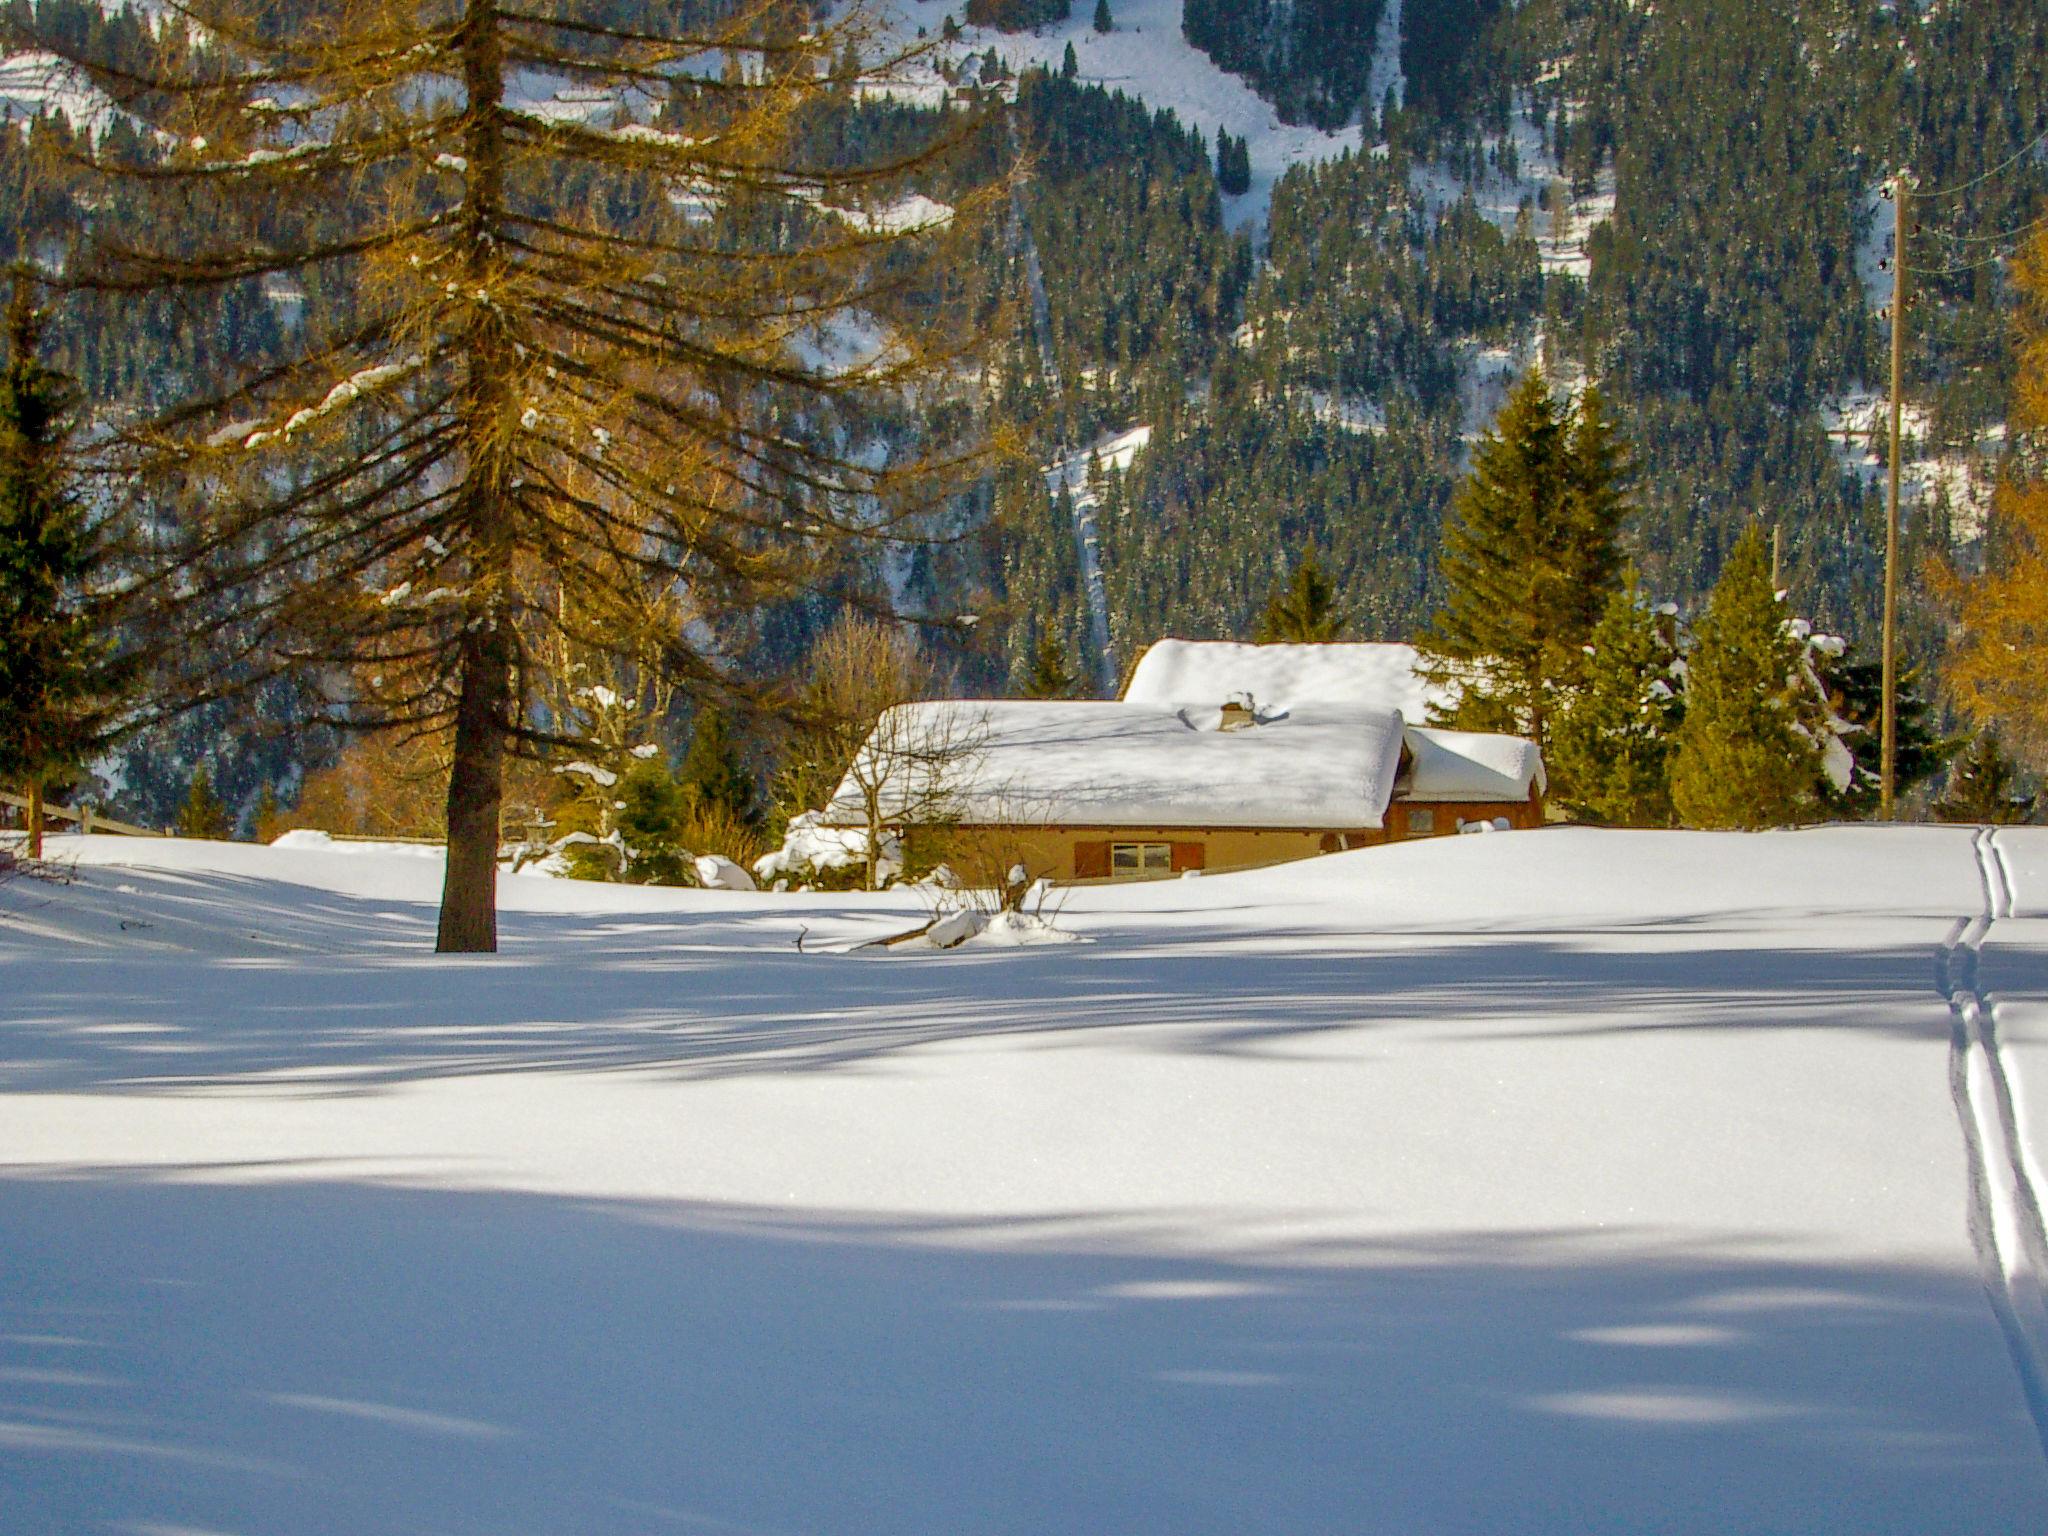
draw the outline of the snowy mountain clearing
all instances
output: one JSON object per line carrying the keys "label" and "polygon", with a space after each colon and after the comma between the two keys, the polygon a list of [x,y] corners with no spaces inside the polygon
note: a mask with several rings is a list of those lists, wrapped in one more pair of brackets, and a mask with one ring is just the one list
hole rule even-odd
{"label": "snowy mountain clearing", "polygon": [[926,916],[914,895],[792,897],[505,879],[504,953],[490,960],[427,955],[441,870],[431,850],[274,849],[150,839],[56,839],[74,880],[0,885],[0,1477],[10,1531],[888,1532],[2034,1531],[2048,1523],[2048,1469],[2037,1437],[2044,1281],[2033,1106],[2048,1092],[2048,833],[1861,826],[1753,836],[1552,831],[1374,849],[1251,874],[1068,891],[1054,921],[1085,945],[845,952]]}

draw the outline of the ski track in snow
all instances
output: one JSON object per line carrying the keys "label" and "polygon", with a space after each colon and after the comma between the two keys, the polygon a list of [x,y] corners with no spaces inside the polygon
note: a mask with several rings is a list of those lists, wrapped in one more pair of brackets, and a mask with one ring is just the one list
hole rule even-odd
{"label": "ski track in snow", "polygon": [[2036,1431],[2048,1454],[2048,1237],[2038,1193],[2041,1181],[2027,1145],[2024,1107],[2000,1045],[1996,1002],[1978,979],[1982,947],[1995,922],[2014,913],[2014,882],[2009,857],[1991,828],[1979,832],[1974,847],[1984,891],[1983,912],[1959,921],[1938,957],[1937,986],[1949,999],[1954,1019],[1950,1060],[1950,1082],[1965,1145],[1970,1183],[1968,1225],[1991,1306],[2004,1333]]}

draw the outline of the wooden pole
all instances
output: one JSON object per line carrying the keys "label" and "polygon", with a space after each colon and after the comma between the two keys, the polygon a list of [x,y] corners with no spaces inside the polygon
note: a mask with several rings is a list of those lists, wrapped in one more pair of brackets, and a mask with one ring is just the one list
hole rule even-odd
{"label": "wooden pole", "polygon": [[28,786],[27,829],[27,853],[30,861],[40,861],[43,857],[43,829],[44,819],[43,788],[40,779],[31,779]]}
{"label": "wooden pole", "polygon": [[1881,818],[1888,821],[1895,818],[1897,661],[1896,654],[1897,569],[1900,516],[1902,404],[1906,312],[1908,301],[1907,243],[1911,222],[1909,173],[1902,168],[1894,179],[1895,229],[1892,257],[1894,284],[1890,315],[1891,327],[1890,441],[1882,630],[1881,769]]}

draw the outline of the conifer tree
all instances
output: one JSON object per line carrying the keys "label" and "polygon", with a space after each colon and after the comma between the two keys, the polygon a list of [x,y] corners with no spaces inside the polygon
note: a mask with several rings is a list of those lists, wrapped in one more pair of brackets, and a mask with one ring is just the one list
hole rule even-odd
{"label": "conifer tree", "polygon": [[1073,43],[1070,39],[1065,46],[1061,68],[1061,76],[1067,80],[1074,80],[1078,74],[1078,56]]}
{"label": "conifer tree", "polygon": [[104,738],[111,721],[117,681],[81,588],[95,560],[95,541],[72,485],[67,453],[74,429],[74,394],[69,380],[43,365],[39,355],[41,320],[34,306],[34,283],[26,271],[17,271],[7,318],[7,354],[0,378],[0,783],[24,783],[30,805],[26,849],[31,860],[42,857],[44,789],[79,769]]}
{"label": "conifer tree", "polygon": [[1097,0],[1092,22],[1093,30],[1099,34],[1106,34],[1114,31],[1115,23],[1108,0]]}
{"label": "conifer tree", "polygon": [[741,824],[754,825],[759,819],[755,782],[744,766],[724,711],[715,704],[707,703],[699,707],[693,725],[692,736],[678,780],[694,805],[723,813]]}
{"label": "conifer tree", "polygon": [[[914,227],[880,216],[913,176],[938,170],[979,131],[971,113],[900,156],[849,164],[806,139],[805,122],[842,91],[835,67],[849,43],[872,56],[875,31],[859,6],[822,25],[804,0],[618,12],[597,0],[528,8],[500,0],[314,0],[280,27],[265,0],[195,0],[179,10],[205,44],[122,75],[123,96],[155,135],[106,136],[92,160],[118,188],[75,270],[100,292],[202,291],[296,273],[309,293],[292,357],[123,432],[105,452],[108,481],[179,499],[167,557],[140,590],[167,631],[209,626],[206,676],[162,679],[172,697],[213,698],[287,669],[327,681],[340,723],[447,733],[452,743],[439,949],[493,950],[501,799],[508,756],[561,747],[535,686],[562,616],[655,613],[660,593],[685,591],[696,624],[661,638],[668,672],[702,694],[739,689],[718,639],[765,603],[827,586],[853,549],[909,532],[959,484],[974,413],[946,408],[973,340],[952,255],[1003,193],[995,186]],[[922,452],[881,466],[849,453],[835,421],[924,390]],[[810,343],[848,314],[887,327],[892,343],[855,365]],[[519,94],[535,78],[561,79],[614,106],[611,117],[530,107]],[[596,629],[573,640],[640,651],[650,637]],[[51,25],[38,44],[106,75]]]}
{"label": "conifer tree", "polygon": [[1684,707],[1672,772],[1672,801],[1686,825],[1709,828],[1752,828],[1792,823],[1816,809],[1820,776],[1819,752],[1798,718],[1805,681],[1798,676],[1799,644],[1789,631],[1770,579],[1769,554],[1760,528],[1753,524],[1736,543],[1708,600],[1688,661]]}
{"label": "conifer tree", "polygon": [[1544,744],[1547,687],[1556,643],[1534,606],[1540,529],[1557,515],[1564,496],[1567,435],[1543,376],[1533,371],[1510,393],[1494,425],[1475,447],[1471,472],[1457,489],[1440,562],[1447,598],[1420,640],[1430,681],[1460,694],[1451,722],[1467,727],[1518,732]]}
{"label": "conifer tree", "polygon": [[1576,814],[1602,823],[1631,826],[1668,826],[1672,823],[1671,760],[1683,705],[1676,686],[1678,653],[1672,620],[1649,609],[1633,570],[1610,595],[1604,612],[1594,628],[1576,686],[1567,693],[1554,719],[1547,760],[1553,798]]}
{"label": "conifer tree", "polygon": [[1951,768],[1945,795],[1933,806],[1934,817],[1942,822],[1972,824],[2017,824],[2031,821],[2038,797],[2019,791],[2016,766],[2003,750],[1994,731],[1980,734]]}
{"label": "conifer tree", "polygon": [[1346,622],[1336,602],[1334,587],[1325,574],[1312,547],[1297,561],[1286,585],[1272,594],[1255,628],[1253,638],[1256,643],[1328,643],[1339,639]]}
{"label": "conifer tree", "polygon": [[[1879,662],[1851,660],[1847,651],[1833,656],[1808,652],[1824,697],[1826,712],[1851,730],[1844,734],[1855,761],[1848,788],[1839,791],[1830,785],[1824,797],[1831,811],[1849,817],[1875,817],[1881,806],[1880,772],[1882,669]],[[1902,669],[1896,682],[1895,763],[1895,793],[1902,799],[1936,777],[1964,745],[1966,738],[1941,735],[1933,703],[1924,695],[1919,668],[1908,666]]]}
{"label": "conifer tree", "polygon": [[1042,631],[1033,655],[1032,664],[1023,687],[1023,696],[1035,699],[1065,699],[1073,696],[1078,681],[1068,663],[1066,650],[1058,635],[1049,627]]}
{"label": "conifer tree", "polygon": [[1456,725],[1515,732],[1546,746],[1552,694],[1575,677],[1587,641],[1619,577],[1618,530],[1629,508],[1621,490],[1627,460],[1597,391],[1588,388],[1576,413],[1568,418],[1558,407],[1540,370],[1532,370],[1511,392],[1496,422],[1474,451],[1472,471],[1458,487],[1440,561],[1447,597],[1421,638],[1427,676],[1461,696],[1450,717]]}
{"label": "conifer tree", "polygon": [[202,763],[193,771],[186,799],[180,808],[176,825],[178,836],[196,839],[225,840],[232,835],[233,823],[226,806],[214,789],[210,770]]}
{"label": "conifer tree", "polygon": [[1219,128],[1217,142],[1217,178],[1220,189],[1227,195],[1237,196],[1246,193],[1250,186],[1249,139],[1242,137],[1235,138]]}

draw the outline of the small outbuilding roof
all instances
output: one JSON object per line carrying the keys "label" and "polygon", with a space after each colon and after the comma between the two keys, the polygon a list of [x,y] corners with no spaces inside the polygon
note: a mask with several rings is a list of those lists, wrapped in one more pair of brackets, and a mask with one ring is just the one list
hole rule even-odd
{"label": "small outbuilding roof", "polygon": [[1403,722],[1395,709],[1307,700],[1285,709],[1260,706],[1255,724],[1224,730],[1221,698],[1206,707],[1117,702],[963,701],[903,705],[887,712],[825,810],[829,825],[865,825],[863,781],[875,788],[883,821],[1011,825],[1356,829],[1380,828],[1400,768]]}
{"label": "small outbuilding roof", "polygon": [[1527,801],[1533,789],[1547,789],[1547,781],[1539,750],[1530,741],[1503,735],[1411,726],[1404,731],[1411,759],[1402,787],[1406,800],[1422,802]]}
{"label": "small outbuilding roof", "polygon": [[1260,708],[1288,709],[1298,704],[1324,706],[1369,706],[1396,710],[1412,725],[1429,720],[1431,707],[1453,702],[1444,690],[1430,686],[1418,673],[1419,655],[1413,646],[1396,643],[1256,644],[1168,639],[1154,643],[1141,657],[1123,694],[1125,703],[1166,707],[1197,703],[1219,704],[1234,695],[1249,694]]}

